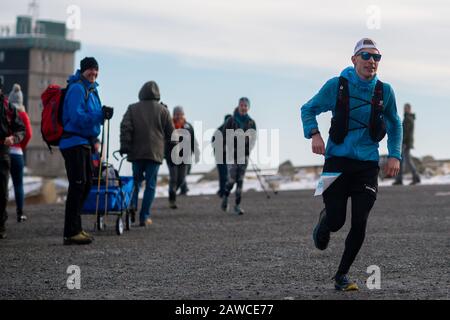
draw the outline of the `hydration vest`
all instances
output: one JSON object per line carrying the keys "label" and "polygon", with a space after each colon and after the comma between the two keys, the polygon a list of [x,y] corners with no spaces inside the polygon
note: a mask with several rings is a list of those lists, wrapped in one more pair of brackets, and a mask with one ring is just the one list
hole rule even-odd
{"label": "hydration vest", "polygon": [[[345,77],[340,77],[336,107],[334,116],[331,120],[331,125],[329,133],[331,140],[338,145],[344,142],[344,140],[349,131],[365,129],[368,129],[371,139],[375,142],[379,142],[386,136],[386,126],[383,113],[383,83],[379,80],[377,81],[371,103],[371,113],[369,123],[368,125],[350,116],[350,97],[349,92],[348,81]],[[349,121],[350,119],[360,124],[360,127],[349,129]],[[366,103],[352,109],[353,110],[370,103],[365,101]]]}

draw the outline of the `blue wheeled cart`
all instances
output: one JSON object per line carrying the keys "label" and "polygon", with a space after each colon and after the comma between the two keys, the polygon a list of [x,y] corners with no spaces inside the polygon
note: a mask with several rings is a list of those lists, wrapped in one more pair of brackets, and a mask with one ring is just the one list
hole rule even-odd
{"label": "blue wheeled cart", "polygon": [[[102,172],[102,177],[99,186],[98,178],[94,178],[92,187],[83,207],[83,214],[90,215],[96,215],[96,229],[100,231],[106,229],[105,218],[110,215],[117,216],[116,223],[116,233],[121,236],[125,230],[129,231],[132,223],[135,221],[135,212],[132,201],[133,201],[134,185],[133,177],[119,175],[120,169],[125,158],[123,158],[120,163],[119,171],[115,170],[112,165],[107,165],[103,164]],[[108,174],[108,179],[105,178]]]}

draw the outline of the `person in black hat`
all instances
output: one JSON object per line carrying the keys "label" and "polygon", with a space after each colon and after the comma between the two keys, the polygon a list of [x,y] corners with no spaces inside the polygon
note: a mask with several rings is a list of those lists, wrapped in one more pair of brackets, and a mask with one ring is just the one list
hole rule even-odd
{"label": "person in black hat", "polygon": [[63,123],[64,133],[61,139],[59,147],[64,158],[69,184],[65,213],[64,240],[64,245],[79,244],[90,244],[94,238],[83,231],[80,214],[92,184],[92,146],[94,141],[100,133],[103,122],[112,118],[113,114],[113,108],[102,106],[97,89],[98,85],[96,81],[100,67],[94,57],[86,57],[81,61],[79,70],[68,79],[68,87],[63,106]]}
{"label": "person in black hat", "polygon": [[10,154],[9,156],[10,146],[20,143],[23,139],[25,135],[25,126],[17,113],[17,111],[13,106],[9,104],[7,97],[3,93],[3,83],[0,78],[0,239],[6,239],[6,230],[5,225],[8,217],[6,209],[8,198],[8,185],[10,166]]}

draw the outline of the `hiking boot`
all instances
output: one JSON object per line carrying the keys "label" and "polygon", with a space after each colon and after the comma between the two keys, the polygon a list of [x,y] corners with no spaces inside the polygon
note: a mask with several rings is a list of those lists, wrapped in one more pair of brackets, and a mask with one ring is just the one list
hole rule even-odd
{"label": "hiking boot", "polygon": [[66,238],[64,238],[63,244],[66,245],[86,245],[92,243],[93,239],[87,236],[82,232],[72,237]]}
{"label": "hiking boot", "polygon": [[221,208],[222,210],[226,212],[228,209],[228,198],[225,194],[222,199]]}
{"label": "hiking boot", "polygon": [[237,215],[242,215],[245,213],[244,209],[243,211],[239,205],[236,205],[234,208],[234,213]]}
{"label": "hiking boot", "polygon": [[334,279],[335,281],[335,289],[339,291],[355,291],[359,290],[359,289],[356,283],[350,280],[347,275],[343,274],[345,275],[336,275]]}
{"label": "hiking boot", "polygon": [[415,177],[410,184],[411,185],[413,185],[420,184],[421,180],[420,181],[420,177]]}
{"label": "hiking boot", "polygon": [[82,232],[80,233],[86,237],[91,238],[89,239],[94,240],[94,237],[88,233],[84,231],[80,231]]}
{"label": "hiking boot", "polygon": [[137,210],[133,208],[129,210],[130,217],[131,219],[131,223],[135,223],[136,217],[136,212]]}
{"label": "hiking boot", "polygon": [[17,215],[17,222],[19,223],[24,222],[28,219],[27,218],[25,215],[21,214],[22,215]]}
{"label": "hiking boot", "polygon": [[170,209],[178,209],[178,207],[176,203],[176,201],[172,200],[173,201],[169,201],[169,205]]}
{"label": "hiking boot", "polygon": [[151,218],[149,218],[143,222],[141,220],[140,225],[140,227],[147,227],[153,224],[153,222]]}
{"label": "hiking boot", "polygon": [[316,248],[320,250],[324,250],[327,248],[330,238],[330,232],[326,229],[328,228],[324,225],[324,221],[326,216],[326,211],[327,210],[323,209],[320,214],[319,217],[319,221],[314,229],[313,233],[313,237],[314,243]]}
{"label": "hiking boot", "polygon": [[2,226],[0,226],[0,239],[5,239],[7,238],[6,229],[4,225]]}

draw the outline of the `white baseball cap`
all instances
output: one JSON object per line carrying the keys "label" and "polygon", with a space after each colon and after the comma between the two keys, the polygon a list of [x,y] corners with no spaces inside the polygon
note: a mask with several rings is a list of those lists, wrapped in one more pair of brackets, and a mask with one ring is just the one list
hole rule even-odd
{"label": "white baseball cap", "polygon": [[360,50],[365,49],[375,49],[379,51],[380,51],[377,46],[377,45],[372,39],[368,38],[364,38],[360,40],[359,40],[356,45],[354,51],[354,55],[356,55]]}

